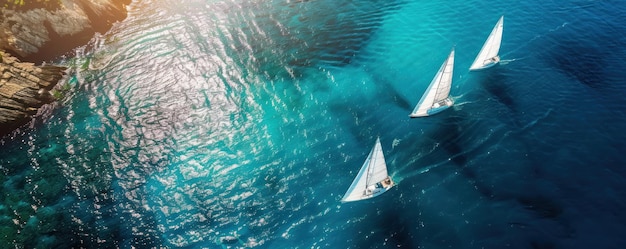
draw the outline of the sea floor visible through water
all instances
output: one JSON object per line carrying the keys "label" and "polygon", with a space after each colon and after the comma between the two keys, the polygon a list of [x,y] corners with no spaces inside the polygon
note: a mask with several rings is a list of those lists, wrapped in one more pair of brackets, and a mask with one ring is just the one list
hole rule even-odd
{"label": "sea floor visible through water", "polygon": [[[625,58],[626,6],[616,1],[330,1],[208,1],[204,0],[162,1],[137,1],[128,5],[128,17],[75,51],[76,55],[53,62],[70,67],[65,83],[69,89],[64,99],[44,109],[33,123],[0,141],[0,248],[514,248],[622,248],[626,243],[625,160],[621,154],[626,145]],[[381,196],[348,204],[339,202],[376,140],[380,138],[390,174],[397,185]],[[409,114],[452,48],[456,51],[452,93],[455,106],[428,118],[409,119]],[[498,66],[479,72],[469,72],[469,67],[498,18],[504,15],[504,31]]]}

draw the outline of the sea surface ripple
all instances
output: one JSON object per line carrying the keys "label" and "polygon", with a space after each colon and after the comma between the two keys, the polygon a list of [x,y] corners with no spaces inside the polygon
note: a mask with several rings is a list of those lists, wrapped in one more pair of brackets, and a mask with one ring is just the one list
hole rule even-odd
{"label": "sea surface ripple", "polygon": [[[474,248],[619,248],[625,244],[626,170],[621,152],[626,146],[626,75],[623,71],[626,59],[626,6],[616,1],[376,1],[137,0],[128,6],[128,18],[58,62],[69,67],[64,100],[45,109],[31,125],[0,141],[0,180],[3,194],[0,198],[0,247],[35,248],[69,247],[106,248]],[[398,185],[376,199],[353,203],[339,202],[377,137],[381,139],[389,170]],[[452,92],[455,107],[430,118],[408,119],[408,115],[453,46],[457,52]],[[500,66],[472,74],[467,70],[500,15],[505,15]]]}

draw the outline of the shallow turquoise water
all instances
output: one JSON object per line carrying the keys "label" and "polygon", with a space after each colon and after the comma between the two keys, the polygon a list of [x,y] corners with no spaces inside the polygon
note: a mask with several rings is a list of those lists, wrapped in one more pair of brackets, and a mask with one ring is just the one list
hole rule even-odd
{"label": "shallow turquoise water", "polygon": [[[138,1],[129,6],[129,17],[58,63],[70,65],[68,97],[57,106],[48,108],[31,126],[2,141],[0,155],[2,194],[0,198],[0,238],[3,247],[142,247],[227,248],[622,248],[626,227],[623,158],[626,118],[624,58],[626,6],[616,1],[520,2],[484,1],[183,1]],[[376,199],[343,205],[339,201],[376,139],[380,136],[391,174],[399,185]],[[457,49],[453,88],[454,108],[425,119],[408,119],[408,115],[452,47]],[[501,65],[484,72],[470,74],[467,70],[499,15],[505,15]]]}

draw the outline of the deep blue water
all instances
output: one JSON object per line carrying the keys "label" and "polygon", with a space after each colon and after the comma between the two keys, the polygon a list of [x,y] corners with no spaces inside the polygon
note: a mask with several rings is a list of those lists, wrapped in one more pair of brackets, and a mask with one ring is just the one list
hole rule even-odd
{"label": "deep blue water", "polygon": [[[621,1],[327,1],[149,1],[132,2],[128,18],[58,63],[71,67],[66,82],[70,89],[61,103],[46,108],[32,124],[0,142],[0,248],[34,248],[75,247],[262,248],[624,248],[626,244],[626,159],[622,156],[626,145],[626,35],[626,5]],[[356,203],[339,202],[375,141],[380,136],[390,173],[398,185],[380,197]],[[452,93],[456,106],[429,118],[409,119],[408,115],[452,47],[457,51]],[[467,70],[499,16],[505,15],[500,66],[472,74]]]}

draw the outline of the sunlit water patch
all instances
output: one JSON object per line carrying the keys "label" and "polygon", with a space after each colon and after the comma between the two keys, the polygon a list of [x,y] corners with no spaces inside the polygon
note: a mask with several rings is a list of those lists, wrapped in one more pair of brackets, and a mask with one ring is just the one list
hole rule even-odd
{"label": "sunlit water patch", "polygon": [[[608,3],[584,2],[554,3],[539,2],[347,1],[189,1],[138,1],[128,6],[129,17],[75,52],[78,56],[60,61],[69,66],[66,97],[55,106],[47,107],[33,125],[2,141],[0,215],[3,243],[20,247],[67,247],[305,248],[588,248],[599,244],[605,248],[623,244],[624,217],[621,213],[625,171],[619,149],[624,147],[624,77],[621,69],[624,53],[623,7]],[[376,138],[380,137],[392,177],[399,184],[383,196],[363,202],[342,204],[338,202],[358,170]],[[452,46],[457,52],[452,95],[457,105],[442,113],[422,120],[407,117]],[[469,73],[467,69],[499,15],[506,15],[501,64],[481,73]]]}

